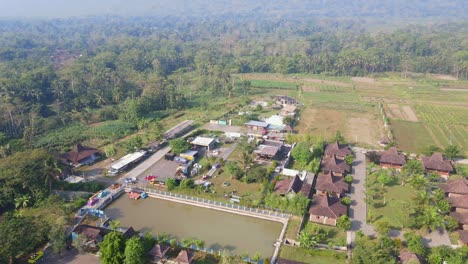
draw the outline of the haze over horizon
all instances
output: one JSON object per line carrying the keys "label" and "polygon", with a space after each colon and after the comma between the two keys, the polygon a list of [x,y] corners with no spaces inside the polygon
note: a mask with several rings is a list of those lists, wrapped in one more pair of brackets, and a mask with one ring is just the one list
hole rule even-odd
{"label": "haze over horizon", "polygon": [[[401,0],[389,1],[379,0],[370,2],[365,0],[355,0],[351,1],[341,0],[330,1],[320,0],[294,0],[275,2],[268,0],[249,1],[245,0],[232,1],[224,0],[215,0],[211,1],[201,0],[186,1],[182,0],[159,0],[155,1],[143,0],[102,0],[98,1],[92,0],[0,0],[0,18],[62,18],[107,15],[132,16],[162,16],[166,15],[173,16],[197,16],[250,14],[284,16],[306,15],[340,17],[350,17],[383,16],[412,18],[417,17],[437,17],[465,19],[468,12],[467,8],[463,8],[465,1],[461,0],[435,1],[426,1],[422,0],[406,1]],[[365,1],[367,8],[362,8]]]}

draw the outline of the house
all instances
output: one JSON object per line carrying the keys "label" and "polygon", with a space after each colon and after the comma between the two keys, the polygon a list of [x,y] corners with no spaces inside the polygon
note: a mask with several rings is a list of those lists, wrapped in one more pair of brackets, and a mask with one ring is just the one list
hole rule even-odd
{"label": "house", "polygon": [[347,206],[342,204],[339,198],[335,197],[330,197],[326,195],[314,195],[313,199],[312,204],[309,209],[310,216],[309,221],[329,225],[336,226],[338,218],[342,216],[347,214]]}
{"label": "house", "polygon": [[384,168],[394,168],[398,170],[400,170],[403,165],[406,164],[406,159],[404,155],[399,153],[395,147],[392,147],[387,150],[381,153],[380,158],[380,166]]}
{"label": "house", "polygon": [[451,180],[446,183],[442,184],[439,185],[439,188],[445,191],[446,195],[446,196],[451,197],[464,196],[468,196],[468,179],[463,178],[465,179]]}
{"label": "house", "polygon": [[296,105],[288,104],[289,105],[284,105],[280,113],[281,116],[295,116],[296,110],[297,110],[297,106]]}
{"label": "house", "polygon": [[468,195],[461,195],[463,196],[448,197],[446,198],[449,203],[451,204],[452,208],[453,211],[458,212],[464,213],[468,213]]}
{"label": "house", "polygon": [[187,250],[181,250],[175,260],[176,263],[181,264],[191,264],[193,263],[194,253],[193,251]]}
{"label": "house", "polygon": [[464,246],[468,246],[468,230],[460,230],[456,231],[458,232],[460,237],[459,242],[460,245]]}
{"label": "house", "polygon": [[73,230],[72,235],[72,240],[75,240],[78,236],[79,235],[83,235],[85,236],[87,240],[84,244],[88,247],[95,248],[102,240],[104,235],[111,231],[110,230],[93,226],[87,225],[81,224],[83,225],[79,225]]}
{"label": "house", "polygon": [[256,121],[252,120],[247,123],[245,123],[245,125],[249,131],[250,130],[261,131],[262,133],[264,130],[266,134],[266,129],[268,128],[269,124],[265,122],[260,121]]}
{"label": "house", "polygon": [[444,159],[441,153],[434,153],[432,156],[428,157],[423,157],[422,159],[423,165],[427,173],[436,173],[440,175],[441,176],[448,177],[453,170],[453,167],[450,161]]}
{"label": "house", "polygon": [[123,231],[123,235],[128,239],[129,239],[135,236],[139,236],[139,233],[136,231],[135,231],[133,227],[129,227],[124,233]]}
{"label": "house", "polygon": [[334,176],[344,176],[348,173],[350,172],[350,166],[343,160],[336,158],[336,156],[331,156],[333,157],[323,159],[321,165],[323,171],[327,174],[331,172],[332,172]]}
{"label": "house", "polygon": [[385,147],[386,146],[391,143],[391,141],[388,136],[383,136],[379,141],[379,143],[380,145]]}
{"label": "house", "polygon": [[281,258],[278,258],[276,262],[276,264],[306,264],[303,262],[295,261]]}
{"label": "house", "polygon": [[289,178],[277,181],[274,188],[274,192],[275,192],[283,196],[287,195],[288,194],[296,194],[301,193],[304,197],[310,197],[311,185],[307,183],[302,181],[298,175],[294,176],[296,177],[290,178]]}
{"label": "house", "polygon": [[452,217],[456,220],[459,224],[460,229],[467,230],[468,230],[468,212],[451,212],[450,215]]}
{"label": "house", "polygon": [[326,155],[324,156],[329,158],[334,156],[339,159],[343,160],[346,156],[351,155],[352,155],[352,152],[348,145],[340,145],[338,141],[333,142],[335,143],[328,144],[326,145],[324,153]]}
{"label": "house", "polygon": [[155,263],[162,262],[165,260],[167,251],[171,248],[170,247],[164,244],[155,244],[148,253],[152,262]]}
{"label": "house", "polygon": [[318,175],[316,185],[317,194],[324,195],[326,195],[333,194],[334,196],[341,197],[346,193],[349,191],[349,184],[345,182],[344,181],[344,177],[336,176],[332,176],[334,175],[330,172],[326,173],[328,174],[320,173]]}
{"label": "house", "polygon": [[416,254],[405,249],[401,249],[399,253],[398,259],[398,263],[404,264],[409,263],[415,264],[418,263],[422,263],[420,259]]}
{"label": "house", "polygon": [[101,152],[97,149],[91,147],[85,146],[81,145],[83,144],[78,143],[74,148],[74,149],[66,153],[65,153],[61,156],[65,163],[69,164],[73,166],[78,167],[83,165],[87,165],[91,164],[97,160]]}
{"label": "house", "polygon": [[263,140],[263,141],[254,151],[258,158],[263,159],[273,159],[282,149],[283,143],[282,141],[268,140]]}
{"label": "house", "polygon": [[299,105],[300,103],[295,99],[289,96],[283,95],[279,95],[275,97],[276,101],[276,103],[284,106],[287,105]]}
{"label": "house", "polygon": [[200,137],[196,137],[191,143],[193,147],[200,147],[205,148],[208,150],[209,150],[213,149],[216,143],[216,140],[213,138],[206,137],[202,137],[198,136]]}

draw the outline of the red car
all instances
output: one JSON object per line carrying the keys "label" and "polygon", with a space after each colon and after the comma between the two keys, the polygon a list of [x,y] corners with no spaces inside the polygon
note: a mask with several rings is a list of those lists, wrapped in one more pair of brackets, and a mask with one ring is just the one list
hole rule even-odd
{"label": "red car", "polygon": [[146,175],[145,180],[149,181],[153,180],[157,178],[157,176],[151,175],[148,176],[147,177]]}

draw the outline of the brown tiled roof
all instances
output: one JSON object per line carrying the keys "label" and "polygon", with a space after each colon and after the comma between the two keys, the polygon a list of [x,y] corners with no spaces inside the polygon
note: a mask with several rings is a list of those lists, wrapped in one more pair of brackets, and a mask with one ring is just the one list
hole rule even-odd
{"label": "brown tiled roof", "polygon": [[303,262],[295,261],[286,259],[278,258],[276,262],[278,264],[306,264]]}
{"label": "brown tiled roof", "polygon": [[401,166],[405,164],[406,162],[405,156],[403,154],[399,154],[396,148],[394,147],[392,147],[387,150],[383,152],[382,153],[380,157],[380,162],[383,163],[391,164],[395,165],[399,165]]}
{"label": "brown tiled roof", "polygon": [[382,144],[389,144],[391,142],[390,139],[386,136],[385,136],[381,138],[379,142]]}
{"label": "brown tiled roof", "polygon": [[452,217],[458,221],[458,223],[464,224],[468,224],[468,212],[451,212],[450,215]]}
{"label": "brown tiled roof", "polygon": [[319,195],[314,195],[312,204],[309,209],[309,212],[311,215],[324,216],[331,218],[336,219],[343,215],[346,215],[347,211],[347,207],[341,203],[341,202],[338,198]]}
{"label": "brown tiled roof", "polygon": [[451,180],[444,184],[440,184],[439,187],[441,189],[448,193],[463,194],[467,194],[468,196],[468,179],[459,179],[457,180]]}
{"label": "brown tiled roof", "polygon": [[432,156],[428,157],[422,157],[422,161],[425,168],[425,169],[449,172],[453,171],[453,167],[450,162],[451,161],[444,160],[442,154],[440,153],[434,153]]}
{"label": "brown tiled roof", "polygon": [[194,253],[192,251],[188,250],[181,250],[175,260],[180,263],[188,264],[192,263],[193,257],[194,257]]}
{"label": "brown tiled roof", "polygon": [[133,229],[133,227],[129,227],[123,234],[126,238],[130,238],[134,236],[138,236],[139,234],[138,232]]}
{"label": "brown tiled roof", "polygon": [[164,258],[166,254],[170,247],[166,245],[162,244],[155,244],[151,250],[150,250],[148,254],[152,256],[155,256],[160,258]]}
{"label": "brown tiled roof", "polygon": [[279,148],[274,146],[263,145],[259,145],[255,151],[254,151],[256,154],[268,156],[272,157],[276,155],[279,150]]}
{"label": "brown tiled roof", "polygon": [[350,167],[345,161],[337,159],[336,156],[334,156],[332,157],[323,159],[322,162],[322,169],[326,171],[330,171],[335,173],[339,173],[343,174],[348,172],[350,171]]}
{"label": "brown tiled roof", "polygon": [[71,162],[75,163],[87,158],[91,157],[91,156],[100,152],[99,150],[91,147],[84,146],[79,143],[79,144],[76,145],[74,149],[68,152],[63,154],[62,157],[63,158]]}
{"label": "brown tiled roof", "polygon": [[93,241],[97,239],[101,233],[101,229],[100,228],[87,225],[78,225],[73,232],[77,234],[81,234],[85,236],[89,241]]}
{"label": "brown tiled roof", "polygon": [[277,181],[275,185],[274,191],[284,195],[291,191],[297,194],[297,193],[301,192],[304,196],[309,197],[310,192],[311,188],[311,185],[303,182],[297,174],[294,178],[290,178]]}
{"label": "brown tiled roof", "polygon": [[316,184],[316,189],[320,191],[329,192],[339,193],[348,192],[349,188],[349,184],[345,183],[343,177],[333,176],[331,172],[327,174],[319,173]]}
{"label": "brown tiled roof", "polygon": [[401,263],[406,263],[406,261],[413,260],[417,260],[419,264],[421,262],[418,256],[414,253],[410,252],[407,250],[402,249],[399,253],[399,259]]}
{"label": "brown tiled roof", "polygon": [[352,155],[352,151],[351,150],[348,146],[340,145],[338,141],[333,142],[335,143],[328,144],[326,145],[325,150],[325,154],[331,156],[335,155],[345,157],[343,156]]}
{"label": "brown tiled roof", "polygon": [[468,244],[468,230],[458,230],[459,236],[460,234],[460,239],[463,243]]}
{"label": "brown tiled roof", "polygon": [[452,206],[458,208],[463,208],[468,209],[468,195],[464,196],[450,197],[447,197],[447,199]]}

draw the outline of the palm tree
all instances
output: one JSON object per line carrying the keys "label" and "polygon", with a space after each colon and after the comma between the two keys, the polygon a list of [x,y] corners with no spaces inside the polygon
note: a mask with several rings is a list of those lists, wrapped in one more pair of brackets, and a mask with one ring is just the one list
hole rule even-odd
{"label": "palm tree", "polygon": [[51,192],[52,186],[52,181],[57,180],[62,171],[60,167],[58,165],[56,160],[55,160],[51,157],[50,157],[45,160],[44,165],[44,179],[46,184],[48,184],[49,188],[49,193]]}
{"label": "palm tree", "polygon": [[29,205],[30,199],[31,197],[28,195],[24,195],[14,199],[15,201],[15,207],[16,209],[23,208],[27,207]]}

